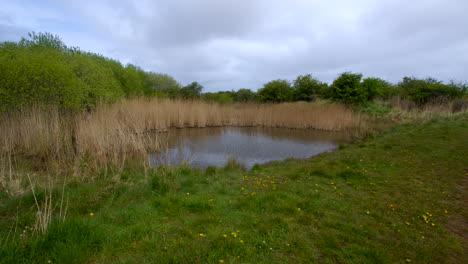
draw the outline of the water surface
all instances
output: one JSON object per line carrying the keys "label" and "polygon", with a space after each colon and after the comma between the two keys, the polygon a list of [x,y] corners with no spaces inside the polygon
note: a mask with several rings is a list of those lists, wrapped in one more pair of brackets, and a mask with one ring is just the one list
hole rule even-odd
{"label": "water surface", "polygon": [[307,158],[318,154],[336,149],[340,143],[348,142],[350,138],[349,134],[345,133],[316,131],[312,130],[300,130],[280,128],[201,128],[173,129],[163,136],[167,145],[167,150],[159,153],[151,153],[149,159],[151,166],[155,167],[160,165],[175,166],[185,163],[194,168],[205,168],[209,166],[224,167],[227,163],[232,158],[249,170],[254,164],[260,164],[272,161],[283,160],[287,158]]}

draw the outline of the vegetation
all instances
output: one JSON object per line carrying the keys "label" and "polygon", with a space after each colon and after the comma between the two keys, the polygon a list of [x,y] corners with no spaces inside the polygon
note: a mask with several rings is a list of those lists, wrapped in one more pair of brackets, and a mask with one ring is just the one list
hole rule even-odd
{"label": "vegetation", "polygon": [[[334,153],[325,153],[308,160],[291,160],[258,166],[248,173],[232,166],[226,169],[210,168],[203,172],[185,168],[129,169],[104,177],[86,178],[72,177],[56,187],[43,187],[37,182],[23,184],[28,187],[23,195],[12,196],[2,191],[2,202],[0,206],[0,261],[4,263],[38,262],[71,263],[96,262],[102,263],[129,262],[190,263],[408,263],[463,263],[466,253],[462,236],[466,211],[461,197],[467,194],[460,187],[465,176],[466,159],[461,153],[468,149],[465,137],[468,131],[466,114],[452,120],[436,121],[420,125],[415,124],[399,127],[376,138],[345,147]],[[49,217],[49,225],[45,232],[39,229],[36,211]],[[8,178],[8,169],[4,169],[2,173]],[[49,200],[52,210],[45,210]]]}
{"label": "vegetation", "polygon": [[146,72],[134,65],[130,64],[123,66],[120,62],[89,52],[84,52],[74,47],[68,47],[56,36],[46,33],[30,33],[28,38],[23,38],[19,43],[6,42],[0,43],[0,111],[11,110],[33,105],[57,106],[63,109],[89,109],[95,106],[100,102],[112,102],[125,97],[159,95],[163,97],[178,98],[199,98],[202,87],[196,82],[183,87],[169,75]]}
{"label": "vegetation", "polygon": [[265,102],[283,102],[292,101],[294,97],[294,91],[290,84],[287,80],[274,80],[264,85],[264,87],[258,91],[258,97],[260,101]]}
{"label": "vegetation", "polygon": [[[362,74],[347,72],[340,74],[331,85],[319,81],[311,75],[300,75],[293,83],[280,79],[269,82],[256,92],[246,89],[202,94],[203,86],[196,82],[183,86],[169,75],[147,72],[132,64],[124,65],[117,61],[67,46],[56,36],[47,33],[31,34],[17,43],[6,42],[0,43],[0,263],[153,263],[466,263],[465,218],[466,162],[468,122],[467,84],[453,82],[446,84],[431,78],[424,80],[406,77],[397,85],[378,78],[363,78]],[[289,160],[255,166],[247,172],[232,161],[224,168],[210,167],[203,171],[182,167],[148,168],[147,153],[168,147],[158,134],[171,128],[204,127],[211,126],[254,126],[347,131],[353,135],[353,144],[340,146],[339,150],[304,160]]]}

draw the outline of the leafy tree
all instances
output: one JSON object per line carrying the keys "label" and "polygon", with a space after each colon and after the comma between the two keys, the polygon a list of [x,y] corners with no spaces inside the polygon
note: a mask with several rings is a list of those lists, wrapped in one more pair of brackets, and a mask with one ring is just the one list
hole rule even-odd
{"label": "leafy tree", "polygon": [[76,76],[72,69],[67,63],[65,55],[55,50],[49,49],[38,51],[23,48],[19,48],[8,52],[0,52],[0,78],[1,84],[0,88],[2,96],[0,102],[2,110],[12,107],[16,107],[15,108],[38,103],[44,105],[57,105],[63,108],[80,108],[84,100],[84,91],[86,88],[86,84]]}
{"label": "leafy tree", "polygon": [[366,91],[367,95],[367,100],[371,100],[376,98],[379,97],[383,97],[388,98],[389,96],[392,92],[394,90],[392,85],[388,82],[379,78],[373,78],[369,77],[364,79],[361,84],[364,91]]}
{"label": "leafy tree", "polygon": [[100,101],[109,102],[114,102],[117,98],[125,96],[120,84],[114,77],[112,70],[108,67],[104,67],[90,57],[80,53],[75,53],[70,59],[69,64],[76,76],[87,85],[83,89],[84,96],[83,107],[90,108]]}
{"label": "leafy tree", "polygon": [[237,102],[244,102],[255,101],[256,99],[256,93],[252,91],[249,89],[239,89],[234,95],[234,101]]}
{"label": "leafy tree", "polygon": [[180,89],[181,85],[171,76],[166,74],[149,72],[145,74],[144,79],[144,85],[147,87],[156,91],[161,91],[159,92],[167,93],[172,89]]}
{"label": "leafy tree", "polygon": [[28,33],[28,38],[22,38],[19,43],[18,45],[21,47],[28,48],[50,48],[61,51],[66,51],[67,47],[60,38],[59,36],[51,34],[52,33],[39,33],[32,32]]}
{"label": "leafy tree", "polygon": [[260,101],[267,102],[279,102],[292,101],[294,97],[294,91],[290,84],[287,80],[282,80],[278,79],[265,84],[263,88],[258,91],[258,97]]}
{"label": "leafy tree", "polygon": [[298,76],[294,82],[293,86],[295,90],[294,93],[294,99],[298,101],[311,101],[315,99],[317,95],[321,94],[321,93],[323,89],[326,84],[321,83],[321,82],[314,78],[309,74],[305,75],[302,75]]}
{"label": "leafy tree", "polygon": [[437,80],[433,78],[428,78],[424,80],[411,77],[404,77],[402,81],[398,85],[401,90],[401,93],[407,98],[411,100],[420,105],[422,105],[434,100],[439,100],[454,99],[463,97],[466,93],[467,89],[466,85],[457,85],[453,82],[448,85],[443,84],[442,82]]}
{"label": "leafy tree", "polygon": [[354,74],[350,72],[344,72],[336,79],[334,81],[330,88],[329,93],[331,99],[348,104],[359,104],[367,100],[368,96],[367,92],[361,84],[362,74]]}
{"label": "leafy tree", "polygon": [[200,98],[201,94],[202,89],[203,91],[203,86],[196,82],[192,82],[191,84],[185,86],[180,89],[180,94],[182,98],[187,99],[193,99]]}

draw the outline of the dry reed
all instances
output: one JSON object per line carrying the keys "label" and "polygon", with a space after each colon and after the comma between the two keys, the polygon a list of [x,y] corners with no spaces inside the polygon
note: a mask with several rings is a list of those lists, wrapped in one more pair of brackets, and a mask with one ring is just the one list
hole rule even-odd
{"label": "dry reed", "polygon": [[0,117],[0,153],[14,153],[29,157],[37,157],[41,159],[74,161],[86,159],[96,169],[110,164],[121,169],[130,155],[145,155],[149,151],[157,151],[164,145],[153,132],[166,130],[170,128],[229,126],[251,126],[274,127],[336,131],[365,127],[364,118],[341,104],[299,103],[269,104],[217,104],[198,101],[180,101],[140,98],[126,100],[110,105],[105,104],[97,106],[92,112],[82,112],[71,115],[61,114],[55,109],[46,110],[36,107]]}

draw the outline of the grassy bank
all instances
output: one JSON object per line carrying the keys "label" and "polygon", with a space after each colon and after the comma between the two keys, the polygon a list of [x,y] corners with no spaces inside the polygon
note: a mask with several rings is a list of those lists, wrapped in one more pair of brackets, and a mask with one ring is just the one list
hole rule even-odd
{"label": "grassy bank", "polygon": [[[107,177],[69,178],[66,184],[52,187],[34,185],[34,189],[16,197],[2,191],[0,209],[0,261],[7,263],[35,262],[42,263],[186,263],[466,263],[466,203],[463,198],[466,194],[468,120],[466,114],[447,120],[435,120],[428,123],[399,126],[375,138],[306,160],[289,160],[256,167],[248,173],[233,166],[222,169],[211,168],[204,172],[184,168],[170,169],[128,169]],[[2,166],[2,177],[9,177],[8,166]],[[41,231],[44,222],[50,223],[46,232]],[[30,188],[27,180],[17,184]]]}

